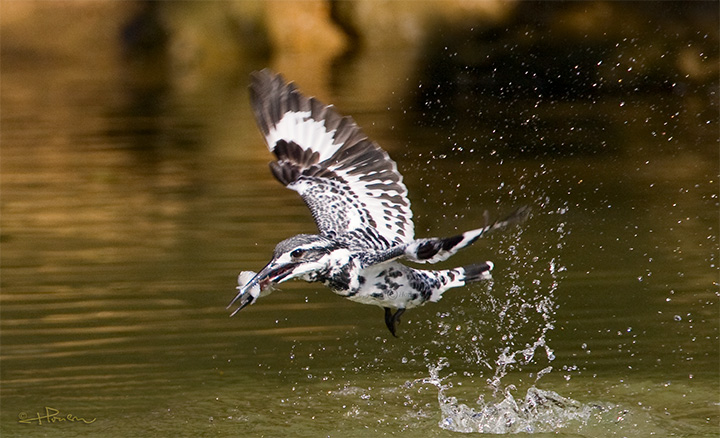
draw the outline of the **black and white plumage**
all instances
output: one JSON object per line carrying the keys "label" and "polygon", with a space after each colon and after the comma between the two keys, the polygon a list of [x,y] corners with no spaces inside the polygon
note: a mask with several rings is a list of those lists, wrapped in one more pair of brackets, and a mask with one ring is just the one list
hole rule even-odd
{"label": "black and white plumage", "polygon": [[270,150],[277,159],[269,164],[273,175],[287,187],[298,192],[310,210],[319,230],[319,235],[301,234],[282,241],[276,246],[271,261],[257,274],[245,270],[238,278],[238,293],[228,307],[239,301],[239,306],[232,315],[253,302],[273,285],[294,278],[323,283],[339,295],[360,303],[377,305],[384,308],[386,325],[394,336],[399,318],[406,309],[438,301],[446,290],[464,285],[469,282],[490,278],[491,262],[443,270],[422,270],[409,267],[399,262],[402,258],[415,263],[434,263],[445,260],[486,233],[524,220],[530,210],[522,207],[505,219],[450,238],[414,239],[414,226],[406,188],[394,161],[375,143],[367,138],[351,118],[339,115],[334,108],[302,95],[292,83],[287,83],[281,76],[267,70],[253,73],[250,94],[253,111]]}

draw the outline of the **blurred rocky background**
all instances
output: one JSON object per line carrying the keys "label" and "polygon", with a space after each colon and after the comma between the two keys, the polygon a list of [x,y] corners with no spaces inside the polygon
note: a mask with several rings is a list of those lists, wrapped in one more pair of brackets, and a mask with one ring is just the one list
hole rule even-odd
{"label": "blurred rocky background", "polygon": [[[510,148],[531,151],[551,145],[551,152],[566,153],[565,145],[584,143],[576,152],[596,152],[608,149],[607,140],[592,144],[593,131],[603,132],[603,121],[595,119],[593,107],[599,96],[661,93],[688,100],[687,104],[717,112],[718,66],[718,3],[713,1],[614,2],[610,1],[558,2],[440,0],[436,1],[320,0],[282,1],[181,1],[177,2],[76,0],[72,1],[2,1],[0,10],[2,70],[39,69],[71,63],[89,68],[105,62],[114,66],[115,74],[132,79],[137,93],[162,93],[168,89],[203,90],[216,84],[245,83],[249,71],[269,65],[327,101],[350,83],[355,107],[345,111],[363,111],[363,99],[385,98],[410,110],[411,123],[462,130],[467,123],[492,125]],[[570,117],[575,129],[550,142],[533,134],[552,125],[566,125]]]}

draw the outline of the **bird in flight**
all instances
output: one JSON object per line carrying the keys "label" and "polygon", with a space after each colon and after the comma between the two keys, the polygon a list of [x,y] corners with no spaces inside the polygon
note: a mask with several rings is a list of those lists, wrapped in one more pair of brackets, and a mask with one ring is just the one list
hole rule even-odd
{"label": "bird in flight", "polygon": [[231,316],[272,290],[272,286],[294,278],[323,283],[337,294],[360,303],[384,307],[386,325],[394,337],[402,314],[408,309],[440,300],[445,291],[474,281],[490,279],[491,261],[446,270],[425,270],[412,268],[401,263],[401,259],[416,263],[435,263],[445,260],[486,233],[525,220],[530,210],[523,206],[507,217],[479,228],[448,238],[415,238],[412,214],[406,188],[395,163],[386,152],[364,134],[352,118],[342,116],[331,106],[326,106],[313,97],[306,97],[280,75],[266,69],[252,74],[250,90],[251,105],[259,127],[276,160],[270,163],[270,169],[275,178],[288,188],[298,192],[310,210],[320,234],[299,234],[278,243],[268,264],[258,272],[244,271],[238,277],[238,293],[227,308],[239,303]]}

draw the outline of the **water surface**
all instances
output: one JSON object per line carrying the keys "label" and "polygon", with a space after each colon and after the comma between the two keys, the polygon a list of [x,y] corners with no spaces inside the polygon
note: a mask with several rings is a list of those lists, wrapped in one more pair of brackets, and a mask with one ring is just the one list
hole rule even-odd
{"label": "water surface", "polygon": [[[231,80],[207,81],[191,87],[121,75],[116,58],[90,66],[61,58],[40,69],[19,63],[4,64],[2,86],[2,353],[2,407],[0,427],[3,436],[343,436],[453,436],[444,403],[476,409],[525,396],[529,388],[555,392],[569,403],[558,412],[539,414],[552,425],[534,430],[589,436],[715,436],[718,428],[718,164],[717,113],[703,97],[670,93],[601,98],[581,109],[602,122],[608,149],[591,152],[515,151],[485,120],[466,120],[440,127],[414,112],[404,80],[393,96],[355,92],[353,69],[331,80],[337,86],[305,91],[326,97],[358,121],[395,158],[409,188],[418,236],[447,235],[483,224],[485,210],[494,218],[522,205],[533,205],[533,215],[524,226],[484,238],[443,265],[448,267],[487,259],[495,261],[494,282],[451,291],[442,301],[405,313],[397,340],[384,327],[381,309],[349,302],[316,285],[292,281],[231,319],[225,307],[233,296],[238,271],[262,268],[278,240],[316,229],[300,198],[273,180],[266,166],[270,158],[249,112],[246,71]],[[48,407],[95,422],[89,424],[19,423]],[[557,124],[538,125],[537,138],[557,139]],[[562,120],[566,105],[540,106],[539,110]],[[582,420],[563,417],[575,407],[592,407]]]}

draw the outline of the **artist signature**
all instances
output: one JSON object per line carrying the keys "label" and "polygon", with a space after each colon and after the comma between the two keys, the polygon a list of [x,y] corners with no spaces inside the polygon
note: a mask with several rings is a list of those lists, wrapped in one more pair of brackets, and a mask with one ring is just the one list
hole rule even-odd
{"label": "artist signature", "polygon": [[61,414],[59,410],[51,407],[45,407],[45,415],[41,415],[41,412],[36,412],[36,417],[29,417],[27,413],[23,412],[18,414],[18,422],[20,423],[31,424],[35,422],[39,425],[43,425],[43,420],[47,423],[70,422],[81,422],[85,424],[90,424],[96,422],[96,417],[90,420],[70,414]]}

